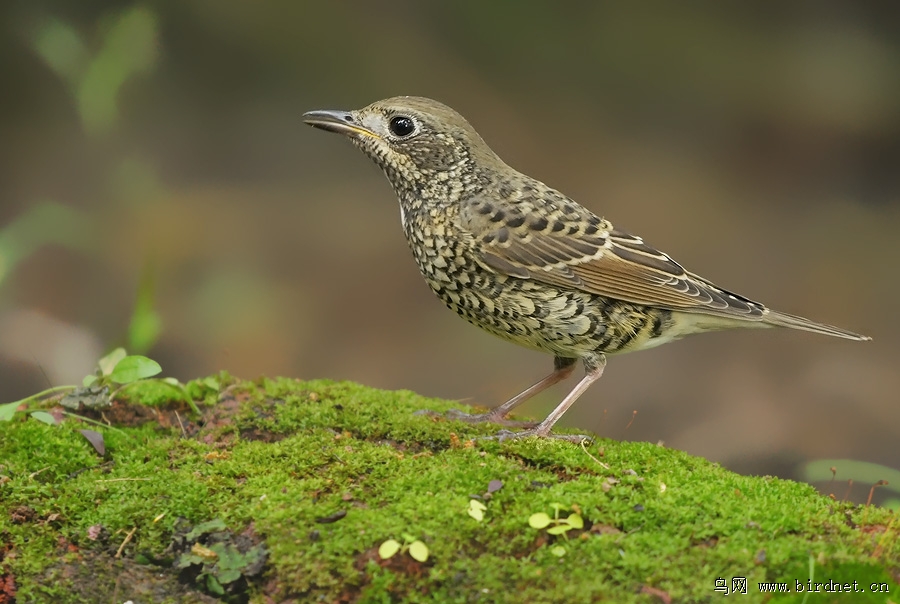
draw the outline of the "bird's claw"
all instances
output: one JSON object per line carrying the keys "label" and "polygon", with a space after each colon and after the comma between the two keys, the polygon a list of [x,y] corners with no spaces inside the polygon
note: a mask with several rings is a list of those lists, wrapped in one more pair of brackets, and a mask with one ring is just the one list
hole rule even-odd
{"label": "bird's claw", "polygon": [[495,440],[502,442],[509,440],[514,440],[531,437],[555,439],[556,440],[563,440],[574,443],[579,444],[585,441],[592,442],[594,437],[586,435],[576,434],[566,434],[544,433],[535,428],[515,432],[506,429],[500,430],[496,435],[483,437],[479,440]]}
{"label": "bird's claw", "polygon": [[537,422],[531,421],[520,421],[507,419],[504,414],[493,412],[495,411],[479,414],[471,414],[455,409],[451,409],[444,414],[447,418],[470,423],[480,423],[487,422],[510,427],[516,427],[529,428],[537,425]]}
{"label": "bird's claw", "polygon": [[487,422],[509,427],[513,427],[530,428],[536,426],[538,422],[528,421],[519,421],[506,419],[503,415],[493,412],[489,412],[481,414],[471,414],[455,409],[451,409],[444,413],[440,413],[429,410],[421,410],[414,412],[414,415],[424,415],[433,416],[470,423],[480,423]]}

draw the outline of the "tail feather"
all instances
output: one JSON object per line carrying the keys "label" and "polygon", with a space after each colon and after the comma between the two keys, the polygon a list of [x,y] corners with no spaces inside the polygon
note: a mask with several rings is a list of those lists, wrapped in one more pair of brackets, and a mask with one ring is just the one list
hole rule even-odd
{"label": "tail feather", "polygon": [[815,333],[859,341],[870,341],[872,338],[833,326],[815,322],[809,320],[801,317],[775,311],[769,310],[762,319],[763,323],[774,326],[784,327],[808,331]]}

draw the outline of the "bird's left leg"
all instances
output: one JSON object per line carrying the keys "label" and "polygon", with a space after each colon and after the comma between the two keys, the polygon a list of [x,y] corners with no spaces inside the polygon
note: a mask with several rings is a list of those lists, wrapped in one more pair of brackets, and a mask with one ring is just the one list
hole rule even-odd
{"label": "bird's left leg", "polygon": [[523,426],[534,425],[534,422],[513,422],[506,419],[506,415],[515,408],[529,399],[570,376],[574,368],[577,359],[560,357],[554,357],[554,371],[522,392],[501,405],[486,413],[480,414],[469,414],[456,410],[452,410],[447,413],[448,418],[474,423],[479,422],[490,422],[510,426]]}
{"label": "bird's left leg", "polygon": [[578,443],[585,439],[589,440],[592,438],[584,435],[558,434],[551,434],[551,429],[573,403],[587,390],[590,385],[601,377],[605,368],[606,360],[604,355],[600,354],[583,358],[586,371],[585,375],[556,408],[539,424],[533,428],[518,432],[511,432],[507,430],[502,430],[494,437],[502,441],[508,439],[529,437],[530,436],[545,437],[567,440]]}

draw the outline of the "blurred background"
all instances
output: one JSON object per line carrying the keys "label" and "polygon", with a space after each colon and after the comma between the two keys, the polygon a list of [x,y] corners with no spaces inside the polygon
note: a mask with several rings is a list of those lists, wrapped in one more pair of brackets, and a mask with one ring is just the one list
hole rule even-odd
{"label": "blurred background", "polygon": [[[119,344],[159,360],[166,374],[184,380],[225,369],[245,379],[267,374],[354,381],[494,407],[550,371],[552,359],[492,338],[445,310],[422,281],[402,236],[396,199],[378,168],[340,137],[313,130],[300,120],[306,110],[357,108],[384,97],[405,94],[435,97],[462,112],[507,163],[563,191],[718,284],[782,310],[872,335],[871,344],[784,331],[718,333],[611,360],[606,373],[561,422],[617,439],[660,441],[744,472],[817,481],[822,491],[864,502],[873,481],[900,476],[900,322],[897,311],[900,294],[900,13],[894,3],[549,3],[512,0],[337,2],[211,0],[133,1],[7,0],[0,10],[0,402],[12,401],[53,385],[79,383],[101,355]],[[543,417],[575,382],[567,382],[526,405],[524,413]],[[898,478],[875,499],[896,506]]]}

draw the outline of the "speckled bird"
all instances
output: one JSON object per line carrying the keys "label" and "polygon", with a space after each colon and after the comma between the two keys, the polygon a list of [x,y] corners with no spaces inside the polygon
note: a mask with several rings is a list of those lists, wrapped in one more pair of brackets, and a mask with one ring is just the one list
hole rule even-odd
{"label": "speckled bird", "polygon": [[686,270],[670,257],[600,217],[553,188],[506,165],[461,115],[437,101],[418,97],[394,97],[351,111],[320,110],[303,114],[306,124],[346,136],[383,170],[399,198],[403,230],[423,277],[443,303],[470,323],[513,343],[554,355],[554,372],[487,414],[465,415],[464,420],[501,422],[518,405],[569,376],[580,359],[586,373],[556,408],[534,428],[517,432],[502,431],[499,437],[550,436],[580,441],[581,436],[551,435],[551,428],[588,387],[603,374],[607,355],[651,348],[696,333],[743,327],[786,327],[854,340],[870,340],[865,336],[777,311],[721,288]]}

